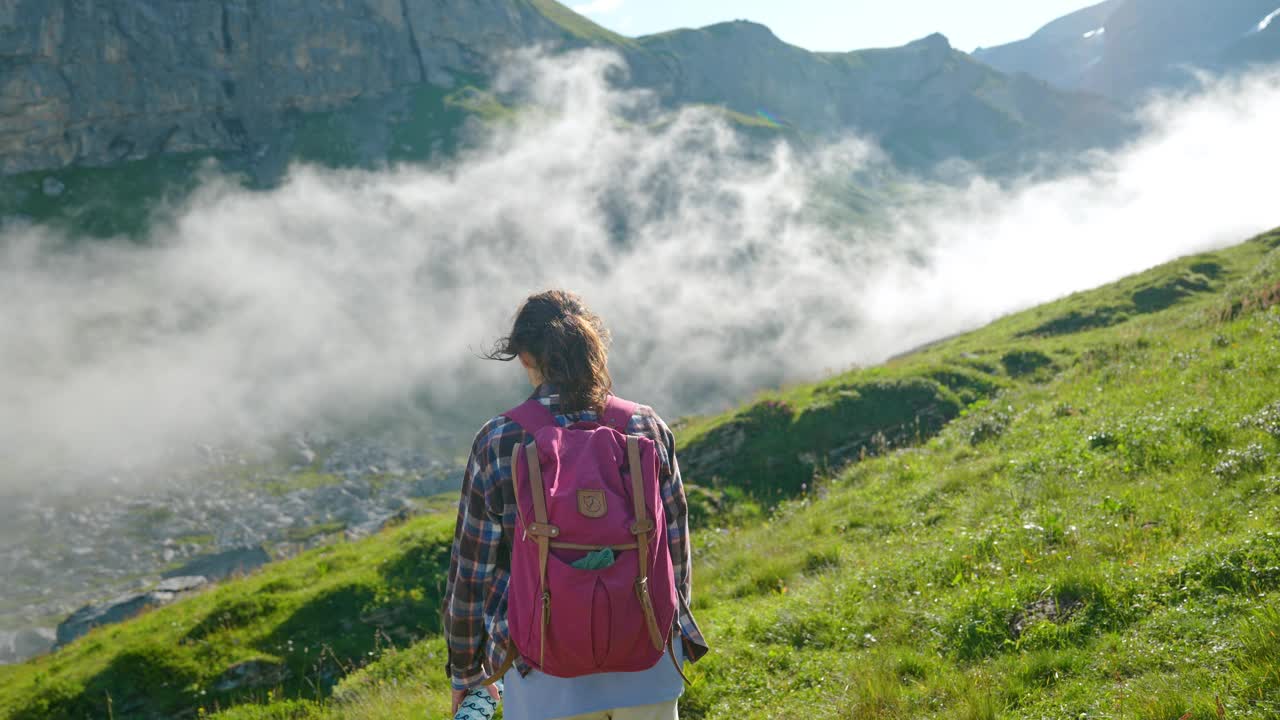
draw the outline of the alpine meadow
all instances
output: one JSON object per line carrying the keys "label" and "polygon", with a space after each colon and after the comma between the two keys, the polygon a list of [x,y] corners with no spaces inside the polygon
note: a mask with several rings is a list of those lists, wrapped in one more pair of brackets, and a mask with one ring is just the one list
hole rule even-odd
{"label": "alpine meadow", "polygon": [[296,720],[452,718],[442,615],[468,449],[480,424],[529,395],[519,365],[484,361],[524,297],[552,287],[579,292],[608,324],[613,384],[671,420],[692,530],[693,609],[712,651],[689,665],[678,714],[687,719],[1262,720],[1280,718],[1280,154],[1280,26],[1271,0],[1109,0],[1054,20],[1025,40],[963,53],[921,15],[920,40],[898,48],[811,53],[746,20],[630,38],[600,24],[639,0],[570,8],[550,0],[218,0],[214,2],[0,0],[0,718]]}

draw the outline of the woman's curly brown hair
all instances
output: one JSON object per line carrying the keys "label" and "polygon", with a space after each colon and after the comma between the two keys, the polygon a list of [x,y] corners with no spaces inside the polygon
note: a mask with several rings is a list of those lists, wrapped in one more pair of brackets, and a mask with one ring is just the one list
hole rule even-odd
{"label": "woman's curly brown hair", "polygon": [[544,381],[557,387],[565,411],[588,410],[602,412],[613,386],[607,365],[610,335],[599,316],[589,310],[578,295],[564,290],[553,290],[530,296],[517,312],[510,334],[498,342],[486,358],[510,362],[525,351],[531,356]]}

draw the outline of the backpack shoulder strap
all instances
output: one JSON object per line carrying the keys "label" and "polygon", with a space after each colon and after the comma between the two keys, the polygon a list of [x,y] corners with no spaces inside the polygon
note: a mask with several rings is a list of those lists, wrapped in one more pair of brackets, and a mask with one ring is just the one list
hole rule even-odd
{"label": "backpack shoulder strap", "polygon": [[635,592],[641,604],[650,638],[657,650],[663,649],[663,641],[656,619],[648,584],[649,559],[648,554],[651,533],[658,532],[653,519],[648,516],[643,481],[643,474],[640,441],[637,436],[628,436],[627,441],[629,471],[634,509],[635,522],[630,530],[637,538],[638,560],[638,575],[634,586]]}
{"label": "backpack shoulder strap", "polygon": [[533,435],[545,427],[551,427],[556,425],[556,421],[550,410],[536,398],[531,398],[524,403],[506,412],[504,416],[521,426],[528,434]]}
{"label": "backpack shoulder strap", "polygon": [[625,434],[638,405],[639,404],[624,400],[614,395],[609,395],[602,417],[603,424]]}

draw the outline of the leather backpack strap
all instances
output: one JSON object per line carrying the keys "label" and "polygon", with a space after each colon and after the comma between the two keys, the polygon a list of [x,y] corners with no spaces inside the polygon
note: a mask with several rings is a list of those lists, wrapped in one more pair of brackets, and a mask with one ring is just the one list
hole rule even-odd
{"label": "leather backpack strap", "polygon": [[635,403],[624,400],[614,395],[610,395],[603,410],[601,418],[603,424],[626,435],[628,427],[638,405]]}
{"label": "leather backpack strap", "polygon": [[683,671],[683,669],[675,654],[674,645],[675,632],[674,631],[668,639],[667,648],[667,655],[671,660],[677,672],[682,679],[685,685],[693,685]]}
{"label": "leather backpack strap", "polygon": [[525,445],[535,522],[526,526],[526,533],[533,536],[538,545],[539,567],[542,607],[542,624],[539,666],[545,665],[545,638],[550,619],[551,597],[547,581],[547,571],[551,538],[559,536],[559,528],[549,523],[546,504],[545,491],[536,444],[532,443]]}
{"label": "leather backpack strap", "polygon": [[628,436],[627,443],[634,509],[636,520],[631,532],[637,536],[637,548],[639,571],[635,586],[635,591],[643,609],[650,638],[657,650],[663,650],[663,643],[656,619],[648,584],[649,546],[650,533],[655,532],[655,524],[648,516],[645,499],[639,439],[635,436]]}
{"label": "leather backpack strap", "polygon": [[[503,662],[492,673],[489,677],[482,682],[482,686],[491,686],[499,681],[513,667],[518,655],[518,650],[513,640],[508,642]],[[517,500],[516,514],[517,518],[517,527],[523,526],[527,528],[528,524],[519,511],[519,489],[517,469],[521,446],[517,444],[513,449],[510,465],[514,495]]]}
{"label": "leather backpack strap", "polygon": [[[507,412],[504,416],[520,425],[531,440],[524,447],[526,453],[534,514],[534,523],[525,523],[525,534],[534,536],[539,542],[543,554],[541,572],[544,579],[546,574],[546,540],[559,536],[559,529],[548,522],[545,491],[540,469],[540,461],[533,435],[544,427],[553,427],[557,425],[555,417],[536,397]],[[517,516],[519,517],[518,463],[521,445],[517,445],[513,450],[511,465],[512,481],[517,501]]]}
{"label": "leather backpack strap", "polygon": [[[516,501],[517,527],[522,529],[522,540],[531,535],[541,544],[559,535],[559,528],[549,523],[546,507],[545,490],[540,470],[540,464],[535,443],[531,441],[526,445],[516,445],[513,449],[511,464],[513,491]],[[518,464],[522,449],[526,451],[534,516],[534,522],[529,522],[520,509],[520,490],[518,476]],[[541,573],[545,576],[545,557]]]}
{"label": "leather backpack strap", "polygon": [[482,682],[482,686],[488,687],[493,685],[500,681],[513,666],[518,656],[518,651],[513,641],[508,643],[504,660],[500,666],[486,679]]}

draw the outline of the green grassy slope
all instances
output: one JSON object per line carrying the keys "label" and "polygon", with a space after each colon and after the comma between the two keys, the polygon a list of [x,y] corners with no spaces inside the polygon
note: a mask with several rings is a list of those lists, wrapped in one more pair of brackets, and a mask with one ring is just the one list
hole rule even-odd
{"label": "green grassy slope", "polygon": [[[1180,261],[1013,316],[877,367],[766,394],[735,413],[680,424],[683,462],[697,502],[695,605],[715,652],[693,669],[681,713],[687,718],[1274,718],[1280,711],[1280,372],[1280,231],[1232,248]],[[212,714],[222,718],[414,718],[444,716],[443,648],[434,617],[453,517],[446,509],[367,540],[320,549],[119,626],[101,629],[49,657],[0,670],[0,717],[148,717]]]}
{"label": "green grassy slope", "polygon": [[982,330],[943,342],[875,368],[860,369],[819,382],[767,393],[735,412],[711,418],[688,418],[679,425],[683,449],[682,466],[697,482],[717,490],[744,489],[752,498],[766,502],[793,494],[817,474],[852,459],[928,438],[974,403],[1023,384],[1046,380],[1080,359],[1111,335],[1087,331],[1110,327],[1192,301],[1215,301],[1230,284],[1251,271],[1270,250],[1264,243],[1252,243],[1224,252],[1183,259],[1096,290],[1082,293],[1002,319]]}
{"label": "green grassy slope", "polygon": [[1105,329],[1029,340],[1059,366],[1051,377],[1013,384],[990,401],[973,406],[927,444],[859,464],[783,507],[764,525],[704,534],[700,546],[703,594],[698,602],[722,649],[703,666],[685,705],[690,716],[809,717],[808,702],[825,708],[817,717],[1142,718],[1220,717],[1262,718],[1280,714],[1280,611],[1273,597],[1280,580],[1280,312],[1223,313],[1238,297],[1273,297],[1280,276],[1279,233],[1245,246],[1179,263],[1014,317],[900,361],[909,364],[1001,346],[1056,317],[1115,302],[1173,282],[1198,263],[1218,263],[1224,290],[1183,296],[1181,302]]}

